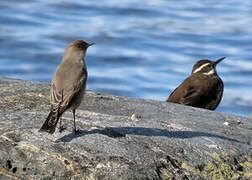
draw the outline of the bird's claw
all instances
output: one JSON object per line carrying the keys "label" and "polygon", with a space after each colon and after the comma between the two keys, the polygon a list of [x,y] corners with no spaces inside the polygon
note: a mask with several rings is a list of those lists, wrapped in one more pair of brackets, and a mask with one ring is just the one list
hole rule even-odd
{"label": "bird's claw", "polygon": [[73,129],[73,133],[77,134],[80,133],[80,129]]}

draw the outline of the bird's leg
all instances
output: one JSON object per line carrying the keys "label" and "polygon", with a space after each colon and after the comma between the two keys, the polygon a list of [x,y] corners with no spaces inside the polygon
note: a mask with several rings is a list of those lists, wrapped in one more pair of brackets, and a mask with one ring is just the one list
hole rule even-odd
{"label": "bird's leg", "polygon": [[78,129],[76,129],[75,116],[75,109],[73,109],[73,115],[74,123],[74,127],[73,132],[77,134],[78,133],[81,131]]}
{"label": "bird's leg", "polygon": [[59,131],[60,133],[64,131],[66,128],[66,126],[62,125],[62,121],[60,117],[59,120]]}

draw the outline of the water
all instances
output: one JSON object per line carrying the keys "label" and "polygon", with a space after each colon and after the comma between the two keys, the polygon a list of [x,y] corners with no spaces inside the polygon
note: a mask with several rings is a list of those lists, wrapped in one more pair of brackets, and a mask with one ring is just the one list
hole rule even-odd
{"label": "water", "polygon": [[151,0],[147,1],[133,0],[118,1],[114,0],[76,0],[72,2],[65,0],[1,0],[0,5],[0,76],[36,81],[50,82],[53,74],[62,57],[63,52],[68,43],[74,40],[83,39],[89,42],[95,42],[96,46],[89,47],[86,59],[89,75],[87,88],[90,90],[124,96],[162,100],[166,100],[169,95],[191,72],[191,68],[196,61],[203,58],[216,59],[224,56],[228,57],[217,68],[219,75],[223,79],[225,87],[223,99],[217,111],[245,116],[249,115],[252,111],[252,0],[246,0],[241,1],[235,0],[226,1],[208,0],[187,1],[183,0]]}

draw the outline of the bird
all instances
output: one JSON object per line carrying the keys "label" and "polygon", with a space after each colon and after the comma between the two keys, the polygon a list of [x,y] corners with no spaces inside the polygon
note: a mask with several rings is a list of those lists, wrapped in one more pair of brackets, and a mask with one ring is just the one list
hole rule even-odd
{"label": "bird", "polygon": [[207,59],[203,59],[196,62],[193,67],[191,75],[187,78],[171,93],[169,97],[166,101],[181,104],[187,105],[195,107],[207,109],[211,110],[215,110],[219,104],[222,98],[224,87],[223,81],[221,79],[218,75],[216,69],[217,64],[226,58],[223,57],[215,61],[212,61]]}
{"label": "bird", "polygon": [[[52,134],[55,132],[56,126],[59,120],[63,113],[67,110],[72,110],[73,115],[74,125],[73,132],[77,133],[78,131],[76,128],[75,118],[75,114],[76,110],[80,104],[84,95],[86,87],[86,83],[88,75],[87,68],[85,62],[85,58],[88,47],[95,43],[88,43],[83,40],[77,40],[72,42],[66,47],[62,60],[60,64],[57,68],[52,79],[50,93],[50,101],[51,107],[50,112],[47,117],[43,124],[39,130],[39,132],[46,132]],[[64,129],[61,125],[61,119],[60,121],[60,132]]]}

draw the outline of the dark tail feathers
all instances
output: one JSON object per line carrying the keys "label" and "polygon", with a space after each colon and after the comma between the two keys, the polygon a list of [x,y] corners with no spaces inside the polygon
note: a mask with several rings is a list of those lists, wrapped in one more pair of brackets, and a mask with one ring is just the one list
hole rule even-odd
{"label": "dark tail feathers", "polygon": [[57,112],[57,115],[56,115],[52,112],[54,111],[50,111],[50,112],[47,118],[42,126],[39,130],[39,132],[46,132],[52,134],[55,132],[56,126],[60,117]]}

